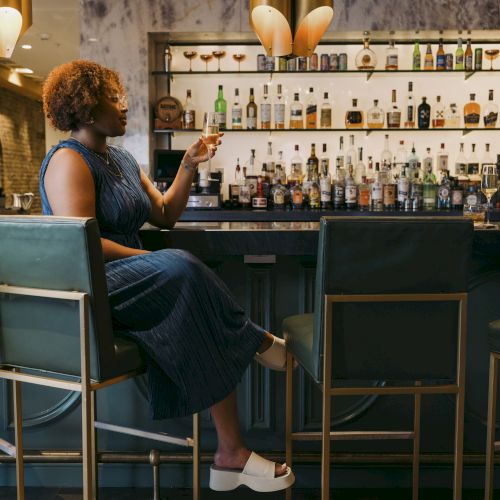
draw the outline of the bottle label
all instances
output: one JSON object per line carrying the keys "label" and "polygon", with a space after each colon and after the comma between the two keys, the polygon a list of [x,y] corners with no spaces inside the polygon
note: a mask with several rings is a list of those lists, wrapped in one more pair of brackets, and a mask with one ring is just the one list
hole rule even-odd
{"label": "bottle label", "polygon": [[183,116],[184,128],[189,129],[195,128],[195,111],[193,110],[185,110]]}
{"label": "bottle label", "polygon": [[410,185],[409,180],[410,179],[404,178],[400,178],[398,184],[398,202],[403,203],[408,198]]}
{"label": "bottle label", "polygon": [[475,175],[479,174],[479,163],[468,163],[467,168],[467,174],[470,175]]}
{"label": "bottle label", "polygon": [[447,201],[450,197],[450,191],[448,186],[441,186],[439,187],[438,196],[441,201]]}
{"label": "bottle label", "polygon": [[243,185],[239,186],[239,198],[238,196],[239,203],[244,204],[250,204],[251,198],[250,187],[247,185]]}
{"label": "bottle label", "polygon": [[464,120],[465,124],[479,124],[480,119],[480,115],[477,113],[469,113],[464,116]]}
{"label": "bottle label", "polygon": [[363,120],[363,116],[361,112],[359,111],[348,111],[347,114],[346,118],[347,124],[355,125],[362,124]]}
{"label": "bottle label", "polygon": [[280,207],[284,205],[285,201],[284,193],[283,190],[279,188],[275,190],[273,198],[273,202],[276,207]]}
{"label": "bottle label", "polygon": [[291,118],[294,119],[302,119],[302,109],[300,108],[296,108],[298,109],[291,109],[290,114]]}
{"label": "bottle label", "polygon": [[247,128],[250,129],[256,129],[257,127],[257,120],[255,116],[248,116],[247,119]]}
{"label": "bottle label", "polygon": [[233,128],[236,127],[241,127],[242,123],[242,109],[240,108],[233,108],[232,111],[232,124]]}
{"label": "bottle label", "polygon": [[303,194],[301,189],[294,189],[292,193],[292,203],[296,206],[301,206],[303,202]]}
{"label": "bottle label", "polygon": [[277,103],[279,104],[275,104],[274,108],[275,116],[275,124],[284,124],[285,120],[285,105],[281,103]]}
{"label": "bottle label", "polygon": [[217,112],[216,115],[216,119],[218,124],[220,128],[225,128],[226,126],[226,113],[224,112]]}
{"label": "bottle label", "polygon": [[261,105],[261,121],[264,122],[270,122],[271,120],[271,105],[268,103],[266,103]]}
{"label": "bottle label", "polygon": [[372,192],[371,194],[373,203],[374,202],[379,202],[383,200],[383,186],[381,182],[375,181],[372,185]]}
{"label": "bottle label", "polygon": [[465,69],[469,71],[469,70],[472,71],[473,65],[473,58],[472,54],[465,57]]}
{"label": "bottle label", "polygon": [[397,67],[398,65],[398,55],[396,54],[391,54],[386,57],[386,66],[391,67]]}
{"label": "bottle label", "polygon": [[446,155],[440,154],[438,157],[438,166],[437,164],[438,170],[448,170],[448,155]]}
{"label": "bottle label", "polygon": [[358,204],[362,207],[368,207],[370,203],[370,190],[368,187],[364,187],[359,190],[359,197]]}
{"label": "bottle label", "polygon": [[478,198],[476,194],[474,193],[472,194],[468,194],[466,198],[466,204],[474,206],[478,204]]}
{"label": "bottle label", "polygon": [[390,128],[398,128],[400,125],[401,117],[401,113],[398,111],[387,112],[387,116],[388,126]]}
{"label": "bottle label", "polygon": [[456,55],[456,68],[459,69],[463,68],[464,62],[464,54],[462,53]]}
{"label": "bottle label", "polygon": [[455,189],[453,190],[452,191],[452,204],[458,206],[462,205],[463,203],[463,192],[464,191]]}
{"label": "bottle label", "polygon": [[466,163],[456,163],[455,166],[455,175],[467,175],[467,171],[468,171]]}
{"label": "bottle label", "polygon": [[498,117],[498,113],[492,112],[491,112],[484,116],[484,123],[485,127],[494,127],[496,124]]}
{"label": "bottle label", "polygon": [[383,202],[384,206],[393,206],[395,203],[396,190],[396,186],[393,184],[385,184],[383,188]]}
{"label": "bottle label", "polygon": [[322,128],[330,128],[331,126],[331,122],[332,110],[330,109],[322,109],[321,112],[320,123]]}
{"label": "bottle label", "polygon": [[421,56],[420,52],[413,54],[413,69],[420,69],[421,67]]}
{"label": "bottle label", "polygon": [[335,184],[334,189],[334,203],[336,206],[340,206],[344,203],[345,195],[344,186],[340,184]]}
{"label": "bottle label", "polygon": [[320,203],[320,190],[317,184],[313,184],[310,186],[309,193],[309,204],[311,208],[315,208],[319,207]]}
{"label": "bottle label", "polygon": [[446,55],[444,54],[438,54],[436,58],[436,68],[439,69],[446,69]]}
{"label": "bottle label", "polygon": [[347,185],[345,188],[345,200],[347,204],[352,204],[356,203],[357,197],[357,189],[356,185]]}
{"label": "bottle label", "polygon": [[330,182],[328,178],[321,178],[320,181],[320,192],[321,190],[320,196],[321,202],[331,202],[331,187]]}

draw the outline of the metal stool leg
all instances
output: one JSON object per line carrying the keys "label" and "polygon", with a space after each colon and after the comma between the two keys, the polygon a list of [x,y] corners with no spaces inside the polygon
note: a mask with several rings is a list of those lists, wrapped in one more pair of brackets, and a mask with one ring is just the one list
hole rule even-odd
{"label": "metal stool leg", "polygon": [[193,415],[193,481],[193,500],[199,500],[201,495],[200,484],[200,423],[201,421],[199,412]]}
{"label": "metal stool leg", "polygon": [[[17,500],[24,500],[25,496],[24,485],[24,459],[23,440],[22,417],[22,399],[21,382],[13,381],[13,392],[14,414],[15,436],[16,458],[16,474],[17,496]],[[12,371],[19,371],[17,368]]]}
{"label": "metal stool leg", "polygon": [[321,500],[330,500],[330,430],[331,408],[331,396],[329,390],[329,384],[325,383],[323,389],[323,413],[322,436],[322,447],[321,470]]}
{"label": "metal stool leg", "polygon": [[92,470],[92,486],[94,498],[97,500],[99,498],[98,483],[98,459],[97,455],[98,451],[97,444],[97,434],[95,426],[96,414],[97,411],[96,406],[96,399],[97,395],[95,391],[91,391],[90,396],[90,401],[91,409],[90,407],[91,423],[90,429],[91,435],[91,448]]}
{"label": "metal stool leg", "polygon": [[[418,500],[419,494],[419,477],[420,443],[421,405],[421,400],[422,396],[420,393],[416,393],[414,397],[414,426],[413,433],[414,431],[413,443],[413,492],[412,496],[413,500]],[[421,386],[421,381],[416,381],[414,386]]]}
{"label": "metal stool leg", "polygon": [[498,371],[498,358],[494,353],[490,353],[489,377],[488,394],[487,436],[486,443],[485,486],[485,500],[492,500],[493,496],[494,459],[495,433],[497,395]]}
{"label": "metal stool leg", "polygon": [[[293,382],[293,355],[289,352],[287,352],[286,387],[286,418],[285,427],[286,453],[285,457],[287,466],[292,467],[293,439],[292,441],[293,421],[293,390],[292,386]],[[286,500],[292,500],[292,487],[286,488]]]}

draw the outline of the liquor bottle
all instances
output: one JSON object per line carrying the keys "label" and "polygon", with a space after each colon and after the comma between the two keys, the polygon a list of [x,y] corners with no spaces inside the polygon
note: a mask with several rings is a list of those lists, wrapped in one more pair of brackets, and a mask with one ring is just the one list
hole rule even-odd
{"label": "liquor bottle", "polygon": [[294,100],[290,107],[290,122],[289,129],[300,129],[304,128],[303,113],[303,107],[299,100],[299,93],[294,93]]}
{"label": "liquor bottle", "polygon": [[352,108],[346,112],[345,120],[346,128],[350,129],[353,128],[363,128],[364,122],[364,118],[363,111],[359,110],[357,106],[359,100],[355,99],[352,99]]}
{"label": "liquor bottle", "polygon": [[448,164],[449,166],[449,157],[448,153],[445,149],[445,144],[441,142],[441,147],[437,154],[437,161],[436,163],[438,172],[439,171],[449,171]]}
{"label": "liquor bottle", "polygon": [[337,157],[336,161],[335,176],[335,180],[332,188],[333,208],[337,210],[344,208],[345,200],[345,178],[346,176],[344,170],[345,170],[340,164],[339,157]]}
{"label": "liquor bottle", "polygon": [[299,181],[299,183],[294,184],[290,189],[290,196],[292,208],[295,210],[300,209],[298,210],[303,209],[303,191],[302,186]]}
{"label": "liquor bottle", "polygon": [[268,144],[267,155],[265,161],[268,174],[271,179],[274,177],[275,173],[275,165],[276,163],[273,155],[272,148],[272,142],[268,140]]}
{"label": "liquor bottle", "polygon": [[257,209],[267,209],[267,205],[268,199],[264,190],[264,179],[260,174],[257,178],[257,183],[256,194],[252,198],[252,208]]}
{"label": "liquor bottle", "polygon": [[363,161],[363,148],[359,146],[358,151],[358,158],[355,169],[354,170],[354,177],[357,183],[360,184],[364,177],[366,180],[366,169],[365,165]]}
{"label": "liquor bottle", "polygon": [[464,56],[464,69],[469,72],[473,71],[473,54],[471,44],[471,40],[470,37],[467,41],[467,45],[466,50]]}
{"label": "liquor bottle", "polygon": [[464,153],[464,143],[460,143],[460,148],[459,153],[455,161],[455,175],[456,177],[460,177],[467,176],[468,171],[467,164],[468,163]]}
{"label": "liquor bottle", "polygon": [[457,48],[455,54],[455,69],[458,70],[463,70],[465,66],[464,63],[464,51],[462,46],[463,42],[461,38],[459,38],[457,42]]}
{"label": "liquor bottle", "polygon": [[328,92],[324,92],[324,100],[321,106],[320,115],[320,128],[324,129],[331,128],[332,124],[332,107],[329,101],[329,97]]}
{"label": "liquor bottle", "polygon": [[278,83],[277,90],[276,101],[274,104],[274,123],[276,129],[285,129],[285,103],[282,94],[282,85]]}
{"label": "liquor bottle", "polygon": [[408,86],[408,93],[406,107],[405,122],[404,124],[405,128],[415,128],[415,103],[413,97],[413,83],[409,81]]}
{"label": "liquor bottle", "polygon": [[384,144],[384,148],[382,151],[380,161],[381,165],[387,164],[385,165],[390,166],[392,162],[393,157],[389,145],[389,136],[390,135],[386,134],[384,139],[385,143]]}
{"label": "liquor bottle", "polygon": [[454,210],[463,210],[463,203],[464,191],[457,178],[455,177],[453,180],[451,187],[451,208]]}
{"label": "liquor bottle", "polygon": [[422,97],[422,102],[418,108],[418,129],[428,129],[430,125],[430,121],[431,109],[429,105],[426,101],[426,97]]}
{"label": "liquor bottle", "polygon": [[319,180],[318,173],[312,170],[311,177],[311,181],[309,186],[308,197],[308,205],[310,209],[314,210],[320,208],[321,204],[321,193]]}
{"label": "liquor bottle", "polygon": [[268,85],[264,83],[263,94],[263,100],[260,106],[261,125],[261,129],[271,129],[271,104],[269,100],[268,91]]}
{"label": "liquor bottle", "polygon": [[433,172],[433,164],[434,162],[433,157],[431,153],[431,148],[427,146],[426,151],[426,155],[423,159],[423,166],[424,174],[429,172]]}
{"label": "liquor bottle", "polygon": [[186,100],[184,105],[183,116],[183,129],[195,129],[195,110],[192,104],[192,97],[191,90],[188,89],[186,95]]}
{"label": "liquor bottle", "polygon": [[246,122],[248,130],[257,130],[257,106],[254,101],[254,89],[250,87],[250,91],[249,102],[246,108]]}
{"label": "liquor bottle", "polygon": [[347,177],[345,181],[345,205],[346,209],[355,209],[357,202],[357,188],[355,180],[353,176],[353,165],[349,163],[348,168],[348,173]]}
{"label": "liquor bottle", "polygon": [[273,180],[273,184],[270,191],[270,200],[272,208],[279,210],[282,210],[286,208],[287,198],[287,190],[281,181],[281,177],[275,177]]}
{"label": "liquor bottle", "polygon": [[371,186],[367,182],[366,176],[363,176],[360,183],[358,185],[358,201],[357,199],[358,206],[359,211],[370,211]]}
{"label": "liquor bottle", "polygon": [[424,70],[433,70],[434,68],[434,60],[432,52],[432,47],[430,43],[428,43],[424,60]]}
{"label": "liquor bottle", "polygon": [[351,134],[350,136],[349,134],[349,148],[346,153],[345,164],[347,168],[349,164],[355,165],[356,160],[355,135]]}
{"label": "liquor bottle", "polygon": [[258,178],[256,167],[257,162],[255,154],[255,149],[251,149],[251,155],[244,168],[245,183],[249,187],[250,197],[252,198],[256,195],[257,189],[257,176]]}
{"label": "liquor bottle", "polygon": [[437,195],[437,208],[440,210],[447,210],[451,209],[451,187],[449,178],[449,174],[447,170],[442,170],[442,177],[441,182],[438,188]]}
{"label": "liquor bottle", "polygon": [[421,68],[421,56],[419,40],[415,40],[414,48],[412,58],[412,69],[415,70],[420,70]]}
{"label": "liquor bottle", "polygon": [[374,181],[371,186],[371,209],[374,211],[381,211],[383,208],[383,184],[380,177],[379,163],[377,161],[375,168],[375,176]]}
{"label": "liquor bottle", "polygon": [[317,104],[316,100],[314,96],[314,91],[313,87],[309,87],[309,96],[307,101],[306,110],[306,129],[317,129]]}
{"label": "liquor bottle", "polygon": [[388,111],[387,116],[387,128],[400,128],[401,120],[401,112],[397,105],[397,98],[396,91],[394,88],[392,91],[392,108]]}
{"label": "liquor bottle", "polygon": [[479,175],[479,160],[475,151],[476,145],[477,144],[472,144],[471,147],[471,154],[468,159],[467,164],[467,174],[470,176],[475,176]]}
{"label": "liquor bottle", "polygon": [[[390,171],[388,171],[382,176],[383,188],[383,206],[384,210],[390,211],[395,210],[396,204],[397,185],[393,181]],[[381,172],[381,176],[382,174],[385,172]]]}
{"label": "liquor bottle", "polygon": [[436,99],[436,104],[434,108],[432,123],[433,128],[443,128],[445,123],[445,108],[441,101],[441,96],[437,96]]}
{"label": "liquor bottle", "polygon": [[484,115],[483,119],[485,128],[495,128],[497,123],[498,115],[498,106],[494,103],[493,90],[489,90],[489,96],[487,105],[485,106]]}
{"label": "liquor bottle", "polygon": [[230,199],[232,207],[237,208],[239,205],[240,187],[242,183],[242,174],[241,170],[240,161],[238,157],[237,160],[234,175],[234,183],[230,185],[229,191],[230,195]]}
{"label": "liquor bottle", "polygon": [[355,58],[355,62],[357,69],[362,70],[371,70],[375,69],[377,62],[377,58],[375,53],[370,49],[369,44],[369,38],[365,38],[363,44],[364,42],[364,48],[359,51]]}
{"label": "liquor bottle", "polygon": [[461,116],[457,107],[456,103],[451,103],[449,107],[446,109],[445,120],[445,127],[450,128],[461,128]]}
{"label": "liquor bottle", "polygon": [[[345,174],[346,165],[344,151],[344,140],[343,136],[340,136],[339,143],[339,150],[336,157],[336,168],[338,171],[339,169],[342,174]],[[338,178],[338,176],[335,177]]]}
{"label": "liquor bottle", "polygon": [[320,201],[321,209],[330,209],[332,206],[332,193],[331,178],[329,170],[329,158],[327,154],[327,144],[324,143],[322,147],[322,154],[320,158]]}
{"label": "liquor bottle", "polygon": [[384,124],[384,112],[378,105],[379,101],[375,98],[373,107],[368,110],[367,115],[367,127],[371,129],[379,128],[383,128]]}
{"label": "liquor bottle", "polygon": [[295,183],[302,184],[303,172],[303,167],[302,169],[303,162],[302,158],[299,152],[299,145],[295,145],[295,153],[291,160],[291,172],[289,178],[289,182],[290,188],[292,185],[292,181],[294,185]]}
{"label": "liquor bottle", "polygon": [[413,144],[412,147],[410,154],[409,153],[407,161],[408,167],[407,175],[412,181],[414,173],[419,169],[419,167],[420,161],[418,155],[416,153],[415,144]]}
{"label": "liquor bottle", "polygon": [[398,149],[396,151],[395,158],[395,165],[399,172],[401,171],[404,166],[409,160],[408,154],[404,144],[404,140],[400,140]]}
{"label": "liquor bottle", "polygon": [[278,157],[275,163],[275,178],[278,178],[278,182],[279,182],[283,185],[287,184],[286,183],[286,174],[285,169],[286,171],[285,164],[283,158],[283,151],[279,151],[278,153]]}
{"label": "liquor bottle", "polygon": [[423,210],[435,210],[436,208],[437,186],[435,177],[432,171],[428,171],[424,170],[423,187]]}
{"label": "liquor bottle", "polygon": [[439,44],[438,49],[436,55],[436,70],[446,70],[446,57],[445,52],[443,46],[443,40],[441,37],[439,40]]}
{"label": "liquor bottle", "polygon": [[313,142],[311,145],[311,151],[310,156],[307,161],[307,166],[311,168],[311,174],[318,176],[319,170],[319,160],[315,152],[315,145]]}
{"label": "liquor bottle", "polygon": [[[271,182],[271,177],[269,174],[268,167],[266,162],[263,162],[260,174],[262,189],[263,195],[267,200],[269,197],[270,188]],[[274,169],[274,164],[273,167]]]}
{"label": "liquor bottle", "polygon": [[243,168],[243,174],[241,177],[239,184],[239,193],[238,202],[241,207],[245,209],[251,207],[251,190],[250,183],[246,180],[247,174],[247,168],[245,165]]}
{"label": "liquor bottle", "polygon": [[465,128],[477,128],[479,125],[481,113],[481,109],[479,104],[475,100],[475,94],[471,92],[470,97],[470,101],[464,107],[464,122]]}
{"label": "liquor bottle", "polygon": [[420,168],[416,168],[418,169],[413,173],[413,178],[411,182],[410,193],[411,207],[413,211],[418,211],[423,209],[423,184],[421,172]]}
{"label": "liquor bottle", "polygon": [[397,203],[396,205],[397,209],[403,211],[407,206],[410,194],[410,181],[406,173],[406,169],[404,166],[399,177],[397,184]]}
{"label": "liquor bottle", "polygon": [[239,94],[239,89],[235,87],[234,97],[234,101],[231,113],[231,123],[232,129],[237,130],[242,129],[242,108],[240,103]]}
{"label": "liquor bottle", "polygon": [[482,158],[481,159],[481,168],[480,172],[483,172],[483,167],[486,165],[496,165],[496,163],[493,158],[490,152],[490,144],[486,142],[485,147],[485,151]]}
{"label": "liquor bottle", "polygon": [[398,50],[395,46],[394,44],[394,40],[390,40],[389,46],[386,50],[386,62],[385,69],[388,70],[397,70],[398,68]]}
{"label": "liquor bottle", "polygon": [[223,86],[219,84],[218,89],[218,96],[214,104],[215,109],[214,110],[216,114],[219,127],[220,131],[226,129],[226,123],[227,123],[226,119],[227,103],[223,96]]}

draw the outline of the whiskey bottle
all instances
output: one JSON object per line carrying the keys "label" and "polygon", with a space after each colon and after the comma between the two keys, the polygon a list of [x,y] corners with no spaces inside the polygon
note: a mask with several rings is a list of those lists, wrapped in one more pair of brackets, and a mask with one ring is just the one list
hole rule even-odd
{"label": "whiskey bottle", "polygon": [[412,69],[415,70],[420,70],[421,68],[421,58],[420,45],[419,40],[415,40],[414,48],[412,56]]}
{"label": "whiskey bottle", "polygon": [[232,129],[237,130],[242,130],[242,108],[240,103],[239,94],[239,89],[235,87],[234,97],[234,101],[231,113],[231,122]]}
{"label": "whiskey bottle", "polygon": [[351,129],[357,128],[355,129],[363,128],[364,122],[364,118],[363,111],[359,110],[357,106],[359,100],[355,99],[352,99],[352,108],[347,111],[345,119],[346,128]]}
{"label": "whiskey bottle", "polygon": [[276,101],[274,104],[274,123],[276,129],[285,129],[285,103],[282,94],[282,85],[278,83],[277,90]]}
{"label": "whiskey bottle", "polygon": [[290,190],[291,204],[293,209],[297,210],[298,209],[303,209],[303,192],[302,185],[299,183],[293,185]]}
{"label": "whiskey bottle", "polygon": [[467,164],[467,160],[464,153],[464,143],[460,143],[460,148],[459,153],[455,161],[455,177],[462,177],[467,176],[468,171]]}
{"label": "whiskey bottle", "polygon": [[391,110],[387,114],[387,124],[388,128],[400,128],[401,120],[401,112],[397,105],[396,89],[392,89],[392,106]]}
{"label": "whiskey bottle", "polygon": [[346,209],[355,209],[357,204],[357,188],[355,180],[353,176],[353,165],[349,163],[348,168],[348,175],[345,182],[345,205]]}
{"label": "whiskey bottle", "polygon": [[369,44],[369,38],[365,38],[363,43],[364,45],[363,49],[360,50],[356,56],[355,62],[357,69],[362,70],[371,70],[375,69],[377,62],[377,58],[375,53],[370,49]]}
{"label": "whiskey bottle", "polygon": [[470,37],[467,41],[467,45],[464,57],[464,69],[469,72],[473,71],[473,54],[471,45],[471,41]]}
{"label": "whiskey bottle", "polygon": [[261,125],[261,129],[271,129],[271,104],[269,100],[268,91],[268,85],[264,83],[263,94],[263,100],[260,106]]}
{"label": "whiskey bottle", "polygon": [[436,104],[434,108],[434,113],[432,121],[432,124],[433,128],[443,128],[445,123],[445,108],[441,101],[441,96],[437,96],[436,99]]}
{"label": "whiskey bottle", "polygon": [[483,119],[485,128],[495,128],[497,123],[498,115],[498,106],[494,103],[493,90],[489,90],[489,97],[487,105],[485,106],[484,115]]}
{"label": "whiskey bottle", "polygon": [[306,129],[317,129],[317,104],[316,100],[314,96],[314,90],[311,86],[309,89],[309,96],[307,101],[306,112]]}
{"label": "whiskey bottle", "polygon": [[432,51],[432,47],[430,43],[428,43],[424,60],[424,70],[434,70],[434,59]]}
{"label": "whiskey bottle", "polygon": [[195,110],[192,104],[192,99],[191,90],[187,90],[185,105],[184,103],[183,118],[183,129],[195,129]]}
{"label": "whiskey bottle", "polygon": [[415,104],[413,96],[413,83],[409,81],[408,86],[408,93],[406,105],[406,109],[405,122],[404,124],[405,128],[415,128]]}
{"label": "whiskey bottle", "polygon": [[250,88],[249,102],[246,109],[246,122],[248,130],[257,130],[257,106],[254,101],[254,89]]}
{"label": "whiskey bottle", "polygon": [[295,153],[291,160],[291,170],[288,182],[290,187],[295,184],[301,184],[303,176],[303,167],[302,169],[303,161],[299,152],[299,145],[295,145]]}
{"label": "whiskey bottle", "polygon": [[467,166],[467,172],[468,176],[475,176],[479,175],[479,160],[476,153],[475,148],[476,148],[476,144],[472,144],[471,147],[471,154],[468,159]]}
{"label": "whiskey bottle", "polygon": [[300,129],[304,128],[303,113],[303,107],[299,100],[299,93],[294,93],[294,100],[290,107],[290,120],[289,129]]}
{"label": "whiskey bottle", "polygon": [[445,144],[441,142],[441,149],[438,151],[437,156],[437,170],[440,171],[449,171],[448,164],[449,166],[449,157],[448,153],[445,149]]}
{"label": "whiskey bottle", "polygon": [[371,186],[367,183],[366,176],[363,176],[358,186],[358,209],[361,211],[369,211],[370,209]]}
{"label": "whiskey bottle", "polygon": [[328,92],[324,92],[324,100],[321,106],[320,117],[320,128],[325,129],[331,128],[332,124],[332,107],[329,101],[329,97]]}
{"label": "whiskey bottle", "polygon": [[367,115],[367,128],[374,129],[383,128],[384,124],[384,112],[378,105],[379,101],[375,98],[373,107],[368,110]]}
{"label": "whiskey bottle", "polygon": [[311,145],[311,151],[310,156],[307,161],[308,170],[310,167],[311,169],[311,173],[317,177],[318,176],[319,168],[319,161],[317,155],[316,157],[315,149],[315,145],[313,142]]}
{"label": "whiskey bottle", "polygon": [[426,97],[422,97],[422,102],[418,108],[418,129],[428,129],[430,125],[430,121],[431,109],[429,105],[426,101]]}
{"label": "whiskey bottle", "polygon": [[394,44],[394,40],[390,40],[389,46],[386,50],[386,62],[385,69],[388,70],[397,70],[398,68],[398,50],[395,46]]}
{"label": "whiskey bottle", "polygon": [[216,114],[219,127],[219,129],[224,130],[226,129],[227,119],[226,120],[227,107],[227,103],[223,96],[223,86],[219,84],[218,89],[218,96],[214,104],[214,110]]}
{"label": "whiskey bottle", "polygon": [[465,128],[477,128],[479,125],[481,113],[480,105],[475,101],[475,94],[471,92],[470,97],[470,101],[464,107],[464,122]]}
{"label": "whiskey bottle", "polygon": [[332,206],[332,194],[331,177],[329,171],[329,158],[327,154],[327,144],[323,143],[323,150],[322,154],[320,158],[320,204],[322,209],[330,209]]}
{"label": "whiskey bottle", "polygon": [[319,209],[321,204],[321,193],[318,175],[314,170],[311,170],[311,179],[308,192],[308,204],[310,209]]}
{"label": "whiskey bottle", "polygon": [[260,174],[257,178],[257,183],[256,194],[252,198],[252,208],[257,209],[267,209],[267,205],[268,199],[264,191],[264,179]]}
{"label": "whiskey bottle", "polygon": [[439,44],[438,49],[436,55],[436,70],[446,70],[446,57],[445,52],[443,46],[443,40],[441,37],[439,40]]}
{"label": "whiskey bottle", "polygon": [[457,48],[455,54],[455,69],[458,70],[464,70],[465,65],[464,64],[464,51],[462,46],[463,42],[461,38],[459,38],[457,42]]}
{"label": "whiskey bottle", "polygon": [[445,116],[445,127],[450,128],[461,128],[461,116],[457,107],[456,103],[451,103],[449,107],[447,108]]}

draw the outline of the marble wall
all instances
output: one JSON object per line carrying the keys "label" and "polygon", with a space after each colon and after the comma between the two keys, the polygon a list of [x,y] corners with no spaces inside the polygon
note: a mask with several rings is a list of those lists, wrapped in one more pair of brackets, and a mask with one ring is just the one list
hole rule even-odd
{"label": "marble wall", "polygon": [[[148,111],[147,32],[185,32],[196,31],[215,32],[224,31],[228,32],[251,31],[248,22],[248,0],[184,0],[180,2],[172,0],[81,0],[81,56],[117,69],[122,75],[130,96],[128,134],[118,141],[132,152],[144,168],[148,171],[148,145],[149,115]],[[329,30],[343,31],[364,30],[461,29],[498,29],[500,25],[500,0],[335,0],[335,16]],[[90,38],[97,38],[99,42],[89,42]]]}

